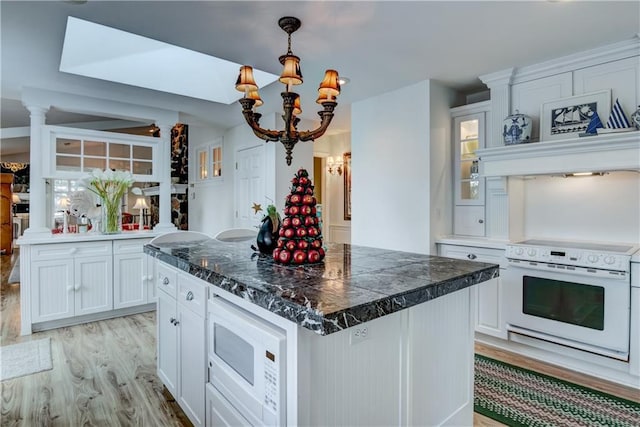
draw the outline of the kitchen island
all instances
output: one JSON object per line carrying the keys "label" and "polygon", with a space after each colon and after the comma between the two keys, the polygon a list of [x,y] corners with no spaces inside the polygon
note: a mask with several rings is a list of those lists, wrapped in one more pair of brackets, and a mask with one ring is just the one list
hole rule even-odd
{"label": "kitchen island", "polygon": [[[471,286],[498,276],[498,265],[343,244],[328,244],[325,261],[316,265],[286,266],[275,264],[272,259],[254,252],[250,246],[253,241],[223,242],[211,238],[198,241],[146,245],[144,250],[177,275],[177,299],[181,300],[182,276],[187,298],[190,280],[195,280],[206,286],[208,306],[214,298],[221,298],[282,330],[286,338],[286,366],[283,374],[282,415],[280,425],[471,425],[473,413],[473,310]],[[194,352],[211,350],[210,330],[201,338],[205,344]],[[209,375],[203,354],[202,381],[196,388],[204,387]],[[204,414],[196,414],[194,425],[203,423]],[[171,282],[159,275],[158,287],[163,290],[163,282]],[[187,405],[192,409],[201,405],[193,401]],[[207,417],[211,409],[207,395]]]}

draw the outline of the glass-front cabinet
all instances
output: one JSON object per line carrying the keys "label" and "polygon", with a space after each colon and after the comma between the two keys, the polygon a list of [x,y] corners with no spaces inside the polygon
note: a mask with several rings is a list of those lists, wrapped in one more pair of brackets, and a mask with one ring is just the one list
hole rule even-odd
{"label": "glass-front cabinet", "polygon": [[478,157],[475,151],[485,147],[485,125],[489,111],[489,102],[483,102],[451,109],[453,129],[454,162],[453,166],[454,174],[454,235],[485,236],[485,211],[484,206],[485,200],[484,179],[478,174]]}
{"label": "glass-front cabinet", "polygon": [[456,190],[456,204],[465,205],[478,205],[484,203],[483,181],[478,174],[478,159],[476,152],[479,148],[483,148],[483,138],[480,134],[484,134],[484,112],[472,115],[461,117],[455,119],[456,163],[456,172],[458,184]]}

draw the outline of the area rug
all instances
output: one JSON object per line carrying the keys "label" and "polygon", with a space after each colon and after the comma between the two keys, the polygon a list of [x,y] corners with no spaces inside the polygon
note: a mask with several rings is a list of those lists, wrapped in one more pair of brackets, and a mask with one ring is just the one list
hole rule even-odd
{"label": "area rug", "polygon": [[13,266],[9,276],[8,281],[9,284],[14,283],[19,283],[20,281],[20,259],[18,256],[18,258]]}
{"label": "area rug", "polygon": [[52,369],[51,345],[49,337],[44,339],[24,342],[7,346],[0,347],[0,380],[5,380]]}
{"label": "area rug", "polygon": [[475,393],[474,410],[479,413],[509,426],[636,426],[640,425],[640,404],[538,373],[501,362],[476,354],[475,361]]}

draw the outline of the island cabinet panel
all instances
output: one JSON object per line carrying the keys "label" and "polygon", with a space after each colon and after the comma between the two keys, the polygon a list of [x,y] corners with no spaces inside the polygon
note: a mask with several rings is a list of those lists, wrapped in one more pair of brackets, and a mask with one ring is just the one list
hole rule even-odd
{"label": "island cabinet panel", "polygon": [[[408,407],[408,425],[465,425],[473,416],[473,388],[468,386],[473,383],[474,350],[473,345],[473,328],[471,290],[465,289],[436,299],[409,309],[407,361]],[[435,351],[435,347],[447,351]]]}
{"label": "island cabinet panel", "polygon": [[177,318],[176,303],[174,298],[162,291],[158,293],[157,314],[158,339],[157,344],[157,369],[158,375],[171,394],[176,397],[177,384],[178,360],[177,346],[178,340],[177,330],[174,324]]}
{"label": "island cabinet panel", "polygon": [[[308,347],[310,379],[306,384],[300,381],[305,376],[305,372],[300,372],[299,383],[300,387],[309,387],[306,394],[310,408],[309,420],[301,420],[303,425],[315,426],[344,425],[354,426],[397,425],[400,419],[399,399],[403,395],[402,378],[403,355],[401,350],[407,338],[401,333],[406,317],[404,312],[399,312],[323,337],[304,330],[305,342]],[[366,331],[367,337],[358,341],[353,334]]]}
{"label": "island cabinet panel", "polygon": [[158,358],[157,370],[159,377],[176,400],[194,426],[203,426],[205,422],[205,394],[206,360],[205,318],[207,294],[207,286],[205,282],[178,271],[164,264],[159,264],[158,269],[157,285],[158,289],[158,340],[157,344]]}

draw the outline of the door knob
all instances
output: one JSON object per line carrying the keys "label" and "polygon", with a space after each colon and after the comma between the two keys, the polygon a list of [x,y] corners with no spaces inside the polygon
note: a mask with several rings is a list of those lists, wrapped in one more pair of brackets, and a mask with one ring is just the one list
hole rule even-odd
{"label": "door knob", "polygon": [[467,258],[471,260],[473,260],[477,258],[477,256],[475,254],[471,253],[467,255]]}
{"label": "door knob", "polygon": [[169,281],[168,277],[165,277],[162,282],[164,286],[165,285],[168,285],[170,281]]}
{"label": "door knob", "polygon": [[193,295],[192,291],[189,291],[186,295],[186,300],[189,301],[193,300],[194,298],[194,293]]}

